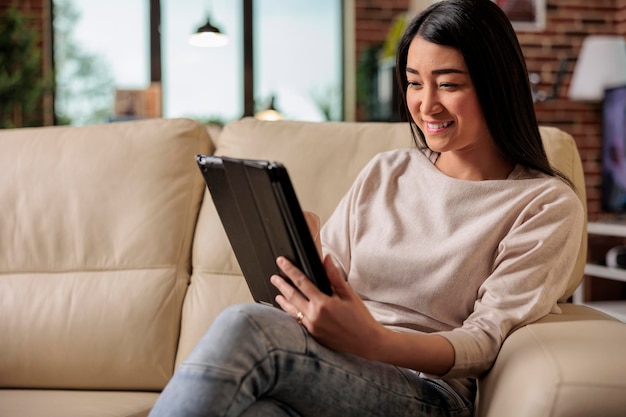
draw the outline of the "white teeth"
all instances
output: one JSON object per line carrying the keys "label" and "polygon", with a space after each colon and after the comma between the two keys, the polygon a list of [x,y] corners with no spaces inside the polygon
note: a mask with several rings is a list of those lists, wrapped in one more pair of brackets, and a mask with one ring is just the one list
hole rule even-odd
{"label": "white teeth", "polygon": [[447,127],[453,123],[450,121],[448,122],[440,123],[436,124],[432,123],[427,123],[428,128],[431,129],[439,129]]}

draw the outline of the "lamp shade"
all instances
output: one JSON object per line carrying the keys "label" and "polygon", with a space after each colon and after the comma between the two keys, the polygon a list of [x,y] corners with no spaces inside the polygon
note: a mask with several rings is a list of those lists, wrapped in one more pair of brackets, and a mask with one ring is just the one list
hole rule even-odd
{"label": "lamp shade", "polygon": [[284,119],[283,115],[275,108],[275,96],[271,96],[269,106],[265,109],[260,111],[255,114],[255,118],[260,120],[271,121],[278,121]]}
{"label": "lamp shade", "polygon": [[194,46],[203,47],[218,47],[228,45],[228,37],[222,33],[218,28],[212,25],[208,17],[206,23],[198,28],[196,32],[190,36],[189,43]]}
{"label": "lamp shade", "polygon": [[583,42],[570,84],[569,95],[570,99],[585,101],[602,101],[605,89],[622,85],[626,85],[626,43],[623,37],[619,36],[588,36]]}

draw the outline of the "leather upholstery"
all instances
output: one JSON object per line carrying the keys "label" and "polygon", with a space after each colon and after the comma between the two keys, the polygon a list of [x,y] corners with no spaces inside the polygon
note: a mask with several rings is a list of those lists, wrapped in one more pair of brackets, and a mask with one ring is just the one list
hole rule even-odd
{"label": "leather upholstery", "polygon": [[[360,169],[374,154],[391,148],[413,146],[406,124],[354,123],[262,122],[247,118],[228,124],[213,143],[204,126],[190,120],[153,120],[84,127],[58,127],[0,131],[0,416],[24,417],[51,416],[77,417],[144,416],[179,362],[185,358],[216,316],[227,305],[251,300],[214,208],[193,158],[198,152],[281,161],[287,166],[303,209],[315,212],[325,221]],[[480,381],[478,417],[502,417],[621,415],[626,408],[626,358],[619,349],[626,344],[626,326],[584,306],[564,304],[562,315],[552,315],[516,331],[505,343],[492,371]],[[551,161],[575,182],[581,202],[586,200],[583,174],[576,146],[571,136],[556,128],[540,128]],[[578,286],[586,256],[586,233],[573,237],[583,242],[579,260],[564,299]]]}
{"label": "leather upholstery", "polygon": [[[0,133],[0,387],[127,391],[133,390],[158,391],[168,382],[173,370],[180,324],[181,307],[190,276],[190,249],[204,187],[191,154],[213,151],[206,130],[191,120],[153,120],[77,128],[65,127],[8,130]],[[21,404],[22,412],[6,412],[10,403],[1,400],[0,415],[31,416],[32,400]]]}

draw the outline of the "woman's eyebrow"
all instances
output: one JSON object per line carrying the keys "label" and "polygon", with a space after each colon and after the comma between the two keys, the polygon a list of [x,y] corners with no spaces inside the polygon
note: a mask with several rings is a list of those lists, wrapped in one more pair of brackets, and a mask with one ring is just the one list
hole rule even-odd
{"label": "woman's eyebrow", "polygon": [[431,72],[433,75],[446,74],[452,74],[456,73],[461,74],[465,74],[468,72],[454,68],[444,68],[442,69],[438,69]]}
{"label": "woman's eyebrow", "polygon": [[[452,73],[465,74],[468,72],[454,68],[441,68],[443,69],[438,69],[431,71],[432,76],[433,75],[450,74]],[[419,71],[415,69],[408,67],[407,66],[406,71],[408,73],[419,75]]]}

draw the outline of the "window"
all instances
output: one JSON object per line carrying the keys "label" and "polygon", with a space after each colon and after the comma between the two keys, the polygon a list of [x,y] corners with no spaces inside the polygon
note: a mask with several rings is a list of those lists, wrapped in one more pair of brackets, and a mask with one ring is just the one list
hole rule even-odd
{"label": "window", "polygon": [[149,2],[142,0],[109,0],[105,2],[98,0],[54,0],[55,61],[56,83],[55,112],[60,123],[79,125],[105,122],[113,119],[116,90],[147,89],[149,81]]}
{"label": "window", "polygon": [[[150,0],[54,0],[55,64],[57,73],[56,112],[60,123],[86,124],[141,117],[146,117],[146,93],[150,88]],[[343,116],[343,79],[342,0],[253,0],[254,88],[253,94],[257,112],[267,106],[273,96],[276,108],[289,120],[341,120]],[[224,123],[240,118],[244,114],[243,37],[243,2],[228,0],[160,0],[161,82],[159,86],[159,115],[166,117],[190,117],[204,122],[213,121]],[[188,38],[197,28],[205,23],[209,15],[213,24],[229,37],[228,45],[218,48],[202,48],[189,45]]]}
{"label": "window", "polygon": [[[223,123],[237,119],[243,114],[242,13],[241,2],[229,0],[213,1],[209,11],[205,0],[161,0],[161,32],[163,83],[163,114],[167,117],[190,117],[205,121],[215,121]],[[226,46],[213,48],[194,47],[188,43],[188,37],[207,21],[208,14],[212,24],[229,37],[229,42]]]}
{"label": "window", "polygon": [[343,100],[342,87],[342,2],[338,0],[301,0],[287,2],[283,0],[254,0],[254,32],[255,100],[258,108],[268,103],[270,98],[274,95],[276,108],[288,119],[301,120],[339,120],[343,119],[342,104]]}

